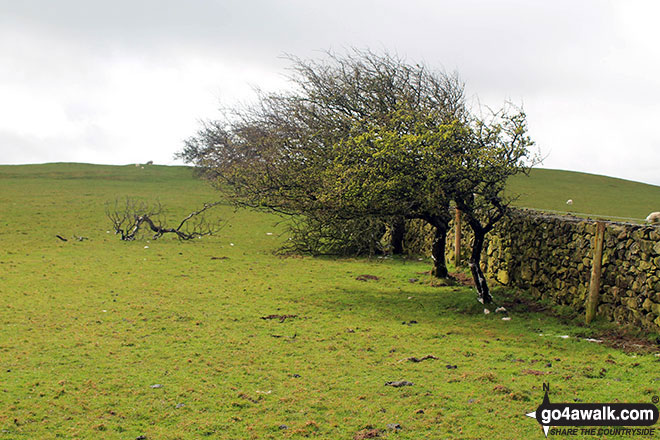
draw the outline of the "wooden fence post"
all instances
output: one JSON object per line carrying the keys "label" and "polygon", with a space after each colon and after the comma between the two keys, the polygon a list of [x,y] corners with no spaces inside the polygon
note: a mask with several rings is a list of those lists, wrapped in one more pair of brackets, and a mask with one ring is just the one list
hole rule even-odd
{"label": "wooden fence post", "polygon": [[461,224],[461,212],[457,207],[455,210],[455,220],[454,224],[455,232],[455,241],[454,260],[454,264],[457,269],[460,265],[461,255],[461,241],[462,237]]}
{"label": "wooden fence post", "polygon": [[605,222],[599,221],[597,224],[594,246],[594,251],[593,255],[591,276],[586,311],[586,323],[589,324],[595,315],[599,300],[603,247],[604,240]]}

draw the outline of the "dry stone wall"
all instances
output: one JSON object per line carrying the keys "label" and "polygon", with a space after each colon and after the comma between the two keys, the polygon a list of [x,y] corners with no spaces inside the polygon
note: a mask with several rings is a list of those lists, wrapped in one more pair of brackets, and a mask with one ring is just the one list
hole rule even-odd
{"label": "dry stone wall", "polygon": [[[481,262],[485,273],[492,280],[501,284],[527,290],[537,297],[584,311],[589,289],[596,229],[596,221],[566,216],[554,216],[526,210],[516,210],[507,218],[501,221],[488,236]],[[638,326],[655,331],[660,331],[660,226],[640,225],[606,222],[598,314],[616,322]],[[464,225],[463,229],[462,254],[465,261],[469,255],[470,230]],[[453,261],[453,226],[447,241],[448,261]]]}

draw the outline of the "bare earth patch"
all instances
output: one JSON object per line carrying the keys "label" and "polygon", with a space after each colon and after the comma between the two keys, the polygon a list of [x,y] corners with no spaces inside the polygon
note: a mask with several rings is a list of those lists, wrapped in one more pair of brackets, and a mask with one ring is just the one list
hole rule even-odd
{"label": "bare earth patch", "polygon": [[359,281],[365,281],[372,280],[376,281],[379,280],[379,277],[374,275],[364,274],[356,277],[355,279]]}
{"label": "bare earth patch", "polygon": [[[606,346],[621,350],[627,353],[651,353],[660,351],[660,340],[655,342],[643,337],[638,333],[633,330],[622,328],[612,328],[606,330],[576,334],[581,338],[599,342]],[[554,317],[558,318],[564,322],[581,327],[585,327],[584,321],[580,322],[579,319],[582,314],[576,312],[568,315],[559,312],[551,307],[540,303],[531,298],[516,296],[517,297],[502,298],[497,303],[503,306],[510,311],[522,313],[544,313]],[[574,322],[577,317],[579,322]]]}
{"label": "bare earth patch", "polygon": [[382,431],[378,429],[364,429],[362,430],[357,432],[354,436],[354,440],[361,440],[380,437]]}
{"label": "bare earth patch", "polygon": [[282,323],[287,319],[291,318],[295,318],[298,316],[296,315],[290,315],[292,314],[286,315],[281,315],[274,314],[270,315],[261,317],[261,319],[266,320],[276,319],[280,321]]}
{"label": "bare earth patch", "polygon": [[621,350],[627,353],[650,353],[660,351],[660,347],[658,344],[638,336],[631,334],[623,329],[610,329],[592,336],[595,339],[601,340],[604,345]]}
{"label": "bare earth patch", "polygon": [[471,275],[459,272],[454,272],[449,274],[451,278],[455,280],[460,284],[464,286],[473,287],[475,286],[474,281]]}

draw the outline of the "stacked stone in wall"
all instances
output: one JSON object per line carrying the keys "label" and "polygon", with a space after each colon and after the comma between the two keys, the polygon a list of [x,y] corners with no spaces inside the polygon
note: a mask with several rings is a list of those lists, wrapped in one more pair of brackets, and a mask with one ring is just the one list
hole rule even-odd
{"label": "stacked stone in wall", "polygon": [[434,233],[433,228],[427,223],[421,220],[406,220],[406,232],[404,238],[404,253],[408,255],[418,255],[431,256],[431,249]]}
{"label": "stacked stone in wall", "polygon": [[648,226],[624,226],[615,224],[607,228],[606,233],[603,261],[607,268],[603,273],[599,313],[619,322],[629,322],[639,324],[647,328],[658,330],[660,323],[660,228]]}
{"label": "stacked stone in wall", "polygon": [[575,219],[568,219],[532,214],[528,212],[513,212],[511,217],[503,220],[489,235],[484,257],[486,275],[502,284],[529,290],[534,296],[552,301],[557,304],[580,308],[584,307],[589,285],[595,225]]}
{"label": "stacked stone in wall", "polygon": [[[584,311],[589,288],[596,228],[595,221],[567,216],[554,216],[527,210],[516,210],[507,218],[503,219],[487,237],[481,262],[483,270],[490,279],[504,285],[527,290],[537,297],[549,300],[556,304],[569,306],[580,312]],[[607,222],[605,232],[600,297],[598,314],[616,322],[638,326],[656,331],[660,330],[660,227]],[[464,224],[462,231],[463,239],[462,252],[464,262],[469,257],[471,232]],[[447,255],[448,261],[453,261],[453,241],[454,233],[453,226],[448,237]]]}

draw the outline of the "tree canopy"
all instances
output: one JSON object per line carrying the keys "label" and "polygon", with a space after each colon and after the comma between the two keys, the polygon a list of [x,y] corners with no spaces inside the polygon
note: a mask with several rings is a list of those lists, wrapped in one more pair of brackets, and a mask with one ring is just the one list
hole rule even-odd
{"label": "tree canopy", "polygon": [[[303,217],[321,224],[370,218],[391,219],[422,219],[435,229],[433,249],[434,275],[447,277],[444,253],[452,203],[465,213],[469,224],[481,239],[505,213],[508,202],[502,195],[507,176],[527,170],[531,141],[526,134],[526,114],[508,107],[486,119],[475,116],[465,106],[463,85],[456,75],[434,72],[419,64],[412,65],[397,57],[365,51],[353,51],[343,57],[329,52],[323,60],[310,61],[290,56],[293,90],[285,93],[261,94],[257,105],[232,111],[224,120],[205,123],[197,135],[187,140],[180,157],[193,164],[237,204]],[[489,301],[490,295],[484,282],[476,285],[482,300]],[[473,273],[476,282],[483,276],[477,260]]]}

